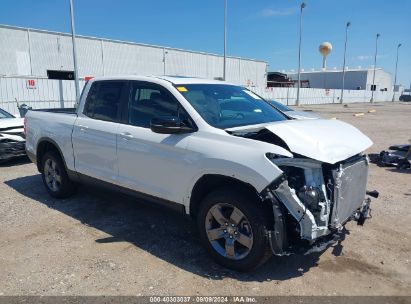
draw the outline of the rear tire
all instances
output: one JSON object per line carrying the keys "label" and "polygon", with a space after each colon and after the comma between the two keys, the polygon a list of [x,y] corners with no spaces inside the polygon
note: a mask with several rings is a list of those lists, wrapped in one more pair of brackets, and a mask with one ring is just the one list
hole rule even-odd
{"label": "rear tire", "polygon": [[201,240],[204,246],[213,259],[218,263],[228,268],[240,271],[249,271],[254,269],[266,262],[272,255],[268,245],[265,223],[267,223],[261,204],[256,197],[246,192],[236,189],[225,189],[216,190],[205,197],[200,205],[197,218],[197,223]]}
{"label": "rear tire", "polygon": [[56,152],[52,151],[47,151],[44,155],[42,159],[42,176],[43,182],[48,192],[52,197],[59,198],[66,198],[72,196],[75,192],[76,188],[76,184],[69,179],[65,166],[62,159]]}

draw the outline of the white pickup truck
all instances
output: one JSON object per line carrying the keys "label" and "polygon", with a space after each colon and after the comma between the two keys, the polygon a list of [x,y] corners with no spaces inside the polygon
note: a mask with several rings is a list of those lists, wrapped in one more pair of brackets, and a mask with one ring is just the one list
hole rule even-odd
{"label": "white pickup truck", "polygon": [[243,271],[255,268],[267,259],[271,254],[280,255],[322,248],[336,240],[346,222],[356,220],[361,225],[368,216],[370,200],[366,195],[368,159],[362,152],[372,145],[371,140],[351,125],[335,120],[294,120],[280,112],[260,97],[245,88],[218,81],[178,77],[150,77],[129,76],[94,78],[85,85],[76,113],[56,113],[44,111],[28,111],[25,123],[27,140],[26,151],[41,173],[46,189],[52,197],[62,198],[73,194],[78,183],[96,182],[149,201],[172,207],[193,217],[198,224],[199,236],[206,249],[216,261],[227,267]]}

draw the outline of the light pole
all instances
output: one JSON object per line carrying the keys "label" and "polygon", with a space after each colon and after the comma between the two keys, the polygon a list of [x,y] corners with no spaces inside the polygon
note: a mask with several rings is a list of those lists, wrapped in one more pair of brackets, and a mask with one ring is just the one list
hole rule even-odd
{"label": "light pole", "polygon": [[298,68],[298,77],[297,92],[297,96],[296,105],[299,106],[300,104],[300,93],[301,75],[301,53],[302,35],[302,24],[303,10],[306,6],[306,5],[303,1],[300,6],[300,24],[299,43],[299,49]]}
{"label": "light pole", "polygon": [[74,71],[75,88],[76,96],[76,105],[78,105],[79,101],[80,92],[78,75],[77,60],[76,47],[75,30],[74,15],[73,0],[70,0],[70,5],[71,25],[72,43],[73,51]]}
{"label": "light pole", "polygon": [[398,61],[399,53],[399,49],[402,45],[400,42],[397,47],[396,61],[395,72],[394,84],[393,91],[393,95],[392,100],[394,103],[395,99],[395,90],[397,79],[397,75]]}
{"label": "light pole", "polygon": [[226,60],[227,42],[227,0],[225,0],[224,9],[224,51],[223,68],[223,79],[225,82],[226,78]]}
{"label": "light pole", "polygon": [[370,102],[374,102],[374,92],[376,88],[375,85],[375,79],[376,65],[377,59],[378,43],[378,39],[380,36],[380,34],[378,32],[376,36],[375,50],[374,63],[373,72],[373,76],[372,91],[372,96]]}
{"label": "light pole", "polygon": [[342,81],[342,87],[341,92],[340,103],[343,103],[343,97],[345,86],[345,76],[346,58],[347,41],[348,37],[348,29],[351,24],[351,22],[347,22],[346,25],[345,41],[344,50],[343,68]]}
{"label": "light pole", "polygon": [[167,52],[163,47],[163,74],[165,77],[166,73],[166,55],[168,54],[168,50]]}

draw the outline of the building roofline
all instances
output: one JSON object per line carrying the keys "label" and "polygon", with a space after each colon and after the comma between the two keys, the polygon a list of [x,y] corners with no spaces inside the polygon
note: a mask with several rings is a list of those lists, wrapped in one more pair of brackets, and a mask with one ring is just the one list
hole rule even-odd
{"label": "building roofline", "polygon": [[[307,70],[301,71],[301,74],[316,73],[341,73],[344,71],[340,69],[341,70],[313,70],[315,71]],[[346,69],[345,72],[365,72],[372,71],[375,69],[371,68],[363,68],[361,69]],[[296,71],[292,71],[294,72],[289,71],[284,73],[288,75],[293,74],[298,74],[298,72]],[[376,71],[381,70],[387,73],[390,73],[381,68],[382,67],[379,67],[375,68]]]}
{"label": "building roofline", "polygon": [[[81,38],[100,41],[120,43],[124,44],[142,46],[155,48],[167,50],[180,51],[196,54],[209,55],[223,58],[223,55],[198,51],[184,49],[165,46],[147,44],[113,39],[103,38],[91,36],[80,35],[76,34],[76,38]],[[0,24],[0,28],[11,29],[26,31],[44,33],[56,35],[67,36],[71,37],[71,34],[62,32],[31,28],[8,25],[4,24]],[[227,58],[234,59],[244,60],[263,63],[267,64],[267,62],[263,60],[253,59],[234,56],[227,56]]]}

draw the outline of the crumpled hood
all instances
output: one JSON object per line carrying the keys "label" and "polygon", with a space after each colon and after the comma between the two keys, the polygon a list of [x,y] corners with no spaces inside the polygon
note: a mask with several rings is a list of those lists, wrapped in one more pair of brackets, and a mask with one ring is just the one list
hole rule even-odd
{"label": "crumpled hood", "polygon": [[288,146],[292,152],[320,161],[333,164],[346,159],[364,151],[373,144],[370,139],[356,128],[351,125],[338,120],[329,120],[318,119],[314,120],[298,120],[281,122],[263,126],[267,129],[282,139]]}
{"label": "crumpled hood", "polygon": [[305,111],[287,111],[286,114],[287,115],[295,119],[319,119],[321,118],[317,113]]}
{"label": "crumpled hood", "polygon": [[360,153],[364,151],[373,144],[370,139],[356,128],[351,125],[338,120],[311,119],[313,120],[290,120],[250,126],[245,126],[226,129],[226,131],[239,134],[250,132],[258,132],[265,128],[277,136],[285,142],[291,152],[299,154],[318,161],[334,164]]}

